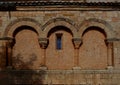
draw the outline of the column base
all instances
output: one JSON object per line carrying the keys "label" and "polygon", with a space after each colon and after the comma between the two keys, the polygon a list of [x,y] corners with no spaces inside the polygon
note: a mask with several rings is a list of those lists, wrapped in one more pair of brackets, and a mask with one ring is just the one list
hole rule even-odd
{"label": "column base", "polygon": [[9,70],[13,69],[13,67],[11,66],[7,66],[6,69]]}
{"label": "column base", "polygon": [[108,71],[109,70],[113,70],[113,66],[107,66]]}
{"label": "column base", "polygon": [[73,70],[81,70],[81,67],[73,67]]}
{"label": "column base", "polygon": [[38,69],[42,70],[47,70],[47,67],[43,66]]}

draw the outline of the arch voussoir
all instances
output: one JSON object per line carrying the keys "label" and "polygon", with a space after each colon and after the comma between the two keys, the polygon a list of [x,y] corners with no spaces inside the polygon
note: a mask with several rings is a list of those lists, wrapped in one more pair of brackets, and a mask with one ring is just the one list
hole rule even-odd
{"label": "arch voussoir", "polygon": [[77,34],[77,29],[75,25],[72,21],[72,20],[67,19],[63,18],[54,18],[56,19],[49,20],[42,28],[42,29],[44,32],[44,37],[47,37],[49,31],[53,28],[57,26],[62,26],[67,27],[72,33],[74,38]]}
{"label": "arch voussoir", "polygon": [[7,26],[5,31],[3,35],[3,37],[13,37],[13,34],[16,29],[22,26],[27,26],[32,27],[35,31],[36,29],[36,31],[40,37],[41,31],[42,33],[41,26],[37,21],[36,21],[32,19],[26,18],[21,18],[23,19],[18,19],[13,21]]}
{"label": "arch voussoir", "polygon": [[79,30],[79,34],[82,39],[82,33],[83,35],[84,31],[91,27],[97,27],[102,29],[102,31],[103,29],[106,34],[106,36],[109,40],[109,38],[114,38],[115,35],[111,26],[111,25],[106,22],[102,20],[94,19],[90,19],[85,21],[81,24],[81,26]]}

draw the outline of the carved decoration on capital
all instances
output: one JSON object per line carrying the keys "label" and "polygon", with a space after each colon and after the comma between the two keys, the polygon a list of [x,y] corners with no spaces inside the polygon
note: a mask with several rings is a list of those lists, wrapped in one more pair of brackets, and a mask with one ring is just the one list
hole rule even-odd
{"label": "carved decoration on capital", "polygon": [[72,41],[74,45],[75,49],[79,49],[80,45],[82,42],[83,41],[79,38],[73,38]]}
{"label": "carved decoration on capital", "polygon": [[46,38],[39,38],[39,43],[42,49],[46,49],[48,45],[48,39]]}

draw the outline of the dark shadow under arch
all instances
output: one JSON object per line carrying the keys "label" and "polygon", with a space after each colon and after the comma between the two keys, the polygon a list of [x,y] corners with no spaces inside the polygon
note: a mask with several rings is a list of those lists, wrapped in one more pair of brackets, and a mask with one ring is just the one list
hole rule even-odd
{"label": "dark shadow under arch", "polygon": [[[61,21],[59,22],[63,21],[65,23],[69,23],[69,25],[74,26],[75,26],[75,23],[71,20],[67,18],[59,17],[58,18],[54,18],[50,20],[42,26],[42,30],[45,30],[46,27],[52,23],[55,23]],[[76,30],[78,30],[77,27]]]}
{"label": "dark shadow under arch", "polygon": [[84,36],[84,34],[91,30],[95,30],[100,32],[104,34],[104,35],[106,39],[107,35],[104,30],[99,27],[94,26],[90,26],[92,27],[88,27],[83,33],[82,36]]}
{"label": "dark shadow under arch", "polygon": [[21,31],[26,29],[28,30],[35,31],[33,32],[37,33],[37,35],[38,35],[37,31],[33,28],[29,26],[24,26],[26,25],[22,26],[21,26],[17,28],[16,29],[13,34],[13,37],[15,37],[17,33]]}
{"label": "dark shadow under arch", "polygon": [[57,26],[53,28],[48,32],[47,37],[48,37],[53,33],[57,31],[63,30],[69,33],[73,36],[73,34],[70,29],[64,26]]}

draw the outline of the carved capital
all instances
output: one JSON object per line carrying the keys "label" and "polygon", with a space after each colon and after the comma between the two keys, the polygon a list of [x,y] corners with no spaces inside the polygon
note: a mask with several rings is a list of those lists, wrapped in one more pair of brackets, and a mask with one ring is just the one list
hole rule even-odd
{"label": "carved capital", "polygon": [[8,47],[12,47],[14,43],[14,38],[8,37],[3,38],[6,40],[6,44]]}
{"label": "carved capital", "polygon": [[82,42],[83,41],[79,38],[73,38],[72,41],[74,45],[75,49],[79,49],[80,45]]}
{"label": "carved capital", "polygon": [[39,43],[42,49],[46,49],[48,45],[48,39],[46,38],[39,38]]}
{"label": "carved capital", "polygon": [[112,39],[106,39],[105,41],[108,47],[109,48],[113,48],[113,41],[114,43],[115,39],[110,38]]}
{"label": "carved capital", "polygon": [[105,42],[108,43],[112,43],[117,39],[111,38],[110,39],[106,39]]}

